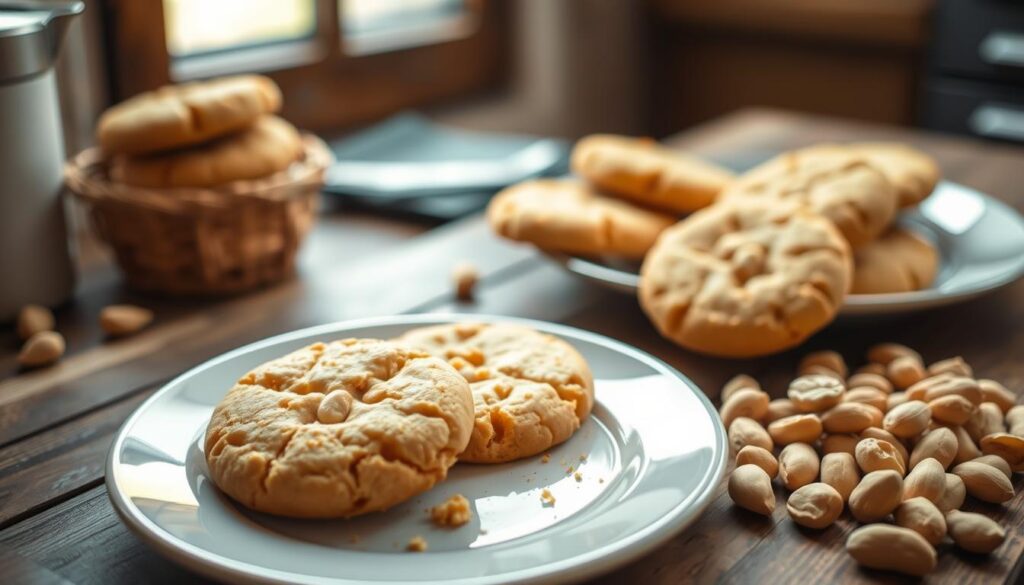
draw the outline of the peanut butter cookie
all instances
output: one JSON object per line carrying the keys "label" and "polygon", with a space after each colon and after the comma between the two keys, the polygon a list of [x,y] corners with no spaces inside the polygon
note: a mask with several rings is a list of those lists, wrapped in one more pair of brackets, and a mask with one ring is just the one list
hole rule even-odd
{"label": "peanut butter cookie", "polygon": [[268,78],[256,75],[243,75],[212,80],[165,87],[140,94],[110,108],[100,118],[97,129],[98,142],[105,151],[114,154],[146,154],[198,144],[248,127],[263,115],[275,112],[281,107],[281,94],[275,83]]}
{"label": "peanut butter cookie", "polygon": [[534,180],[515,185],[500,192],[490,203],[487,212],[488,221],[497,234],[513,240],[529,242],[541,248],[554,251],[594,255],[607,254],[636,259],[642,258],[661,231],[677,221],[672,216],[634,206],[630,203],[599,195],[582,183],[562,180]]}
{"label": "peanut butter cookie", "polygon": [[854,275],[851,294],[872,294],[906,292],[919,290],[929,287],[934,280],[938,270],[938,252],[930,242],[908,230],[897,227],[891,229],[878,239],[855,251],[854,260]]}
{"label": "peanut butter cookie", "polygon": [[426,490],[444,478],[468,442],[473,427],[473,401],[467,381],[442,359],[384,340],[348,339],[329,343],[317,343],[260,366],[243,376],[214,410],[205,438],[205,453],[211,478],[222,491],[249,508],[267,513],[304,518],[348,517],[388,508]]}
{"label": "peanut butter cookie", "polygon": [[722,189],[732,181],[733,173],[709,162],[664,147],[652,140],[609,135],[591,135],[578,141],[572,153],[571,166],[574,172],[599,188],[628,199],[673,213],[688,213],[710,205]]}
{"label": "peanut butter cookie", "polygon": [[862,156],[871,164],[880,170],[894,186],[900,207],[909,207],[917,204],[931,194],[941,177],[941,172],[935,160],[925,153],[903,143],[854,143],[847,146],[855,153]]}
{"label": "peanut butter cookie", "polygon": [[722,200],[756,197],[796,201],[832,221],[853,247],[864,245],[879,236],[892,222],[897,208],[897,198],[894,188],[882,172],[866,161],[864,157],[852,153],[844,148],[827,145],[787,152],[747,172],[722,194]]}
{"label": "peanut butter cookie", "polygon": [[459,457],[465,461],[481,463],[505,462],[537,454],[568,439],[591,411],[594,398],[593,378],[587,363],[573,347],[561,339],[522,326],[503,324],[460,323],[414,329],[396,341],[446,359],[471,383],[476,419],[469,445]]}
{"label": "peanut butter cookie", "polygon": [[850,248],[831,222],[793,201],[749,197],[741,203],[725,201],[694,214],[662,234],[642,265],[639,292],[641,306],[662,334],[685,348],[712,355],[742,357],[769,354],[797,345],[834,318],[850,285],[852,264]]}

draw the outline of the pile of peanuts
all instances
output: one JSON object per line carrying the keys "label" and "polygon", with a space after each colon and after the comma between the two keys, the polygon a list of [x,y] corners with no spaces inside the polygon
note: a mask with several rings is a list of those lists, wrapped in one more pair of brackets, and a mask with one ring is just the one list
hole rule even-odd
{"label": "pile of peanuts", "polygon": [[808,354],[800,363],[798,377],[790,383],[786,398],[772,400],[755,379],[741,373],[723,386],[721,414],[737,464],[728,481],[728,493],[736,505],[752,512],[770,516],[776,508],[772,482],[776,476],[790,493],[786,507],[794,523],[819,530],[834,523],[846,507],[861,525],[849,535],[845,548],[860,565],[922,577],[937,566],[936,546],[948,535],[959,548],[976,553],[991,553],[1005,540],[1005,530],[986,515],[960,511],[967,495],[996,505],[1013,499],[1012,472],[1024,472],[1024,405],[1016,405],[1016,395],[997,381],[973,378],[973,369],[959,356],[925,366],[921,356],[910,347],[887,342],[868,349],[868,363],[849,376],[843,357],[831,350]]}
{"label": "pile of peanuts", "polygon": [[[26,368],[34,368],[50,365],[58,361],[63,355],[66,349],[65,339],[55,328],[56,321],[52,312],[45,306],[31,304],[25,306],[19,311],[16,322],[16,332],[24,342],[17,358],[19,363]],[[99,314],[99,323],[102,330],[110,337],[120,337],[133,334],[146,327],[154,318],[153,312],[147,309],[131,305],[111,305],[104,308]]]}

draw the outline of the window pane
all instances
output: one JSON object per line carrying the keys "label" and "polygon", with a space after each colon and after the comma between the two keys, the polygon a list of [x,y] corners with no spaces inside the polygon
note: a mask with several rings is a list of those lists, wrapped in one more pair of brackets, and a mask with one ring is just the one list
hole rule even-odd
{"label": "window pane", "polygon": [[392,31],[397,33],[403,30],[450,19],[463,13],[463,0],[339,0],[339,12],[344,33],[349,36],[354,36]]}
{"label": "window pane", "polygon": [[315,0],[163,0],[168,53],[176,57],[222,50],[311,37],[315,30]]}

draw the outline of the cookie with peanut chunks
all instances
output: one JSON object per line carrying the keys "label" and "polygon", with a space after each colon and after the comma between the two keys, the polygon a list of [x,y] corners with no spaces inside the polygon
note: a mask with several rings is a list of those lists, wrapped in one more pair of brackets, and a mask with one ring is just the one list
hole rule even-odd
{"label": "cookie with peanut chunks", "polygon": [[600,195],[583,183],[567,180],[533,180],[514,185],[498,193],[488,206],[487,217],[492,229],[498,234],[509,239],[531,243],[543,249],[561,252],[595,255],[607,254],[632,259],[642,258],[662,231],[677,221],[673,216],[638,207],[628,202]]}
{"label": "cookie with peanut chunks", "polygon": [[279,110],[282,102],[280,90],[270,78],[257,75],[242,75],[212,80],[169,86],[135,96],[108,109],[99,119],[97,129],[97,140],[107,153],[137,155],[166,151],[198,144],[245,129],[262,116]]}
{"label": "cookie with peanut chunks", "polygon": [[731,183],[734,177],[732,172],[706,161],[662,146],[650,139],[608,135],[591,135],[580,140],[573,149],[571,167],[574,172],[602,190],[645,205],[675,213],[687,213],[701,209],[713,203],[721,190]]}
{"label": "cookie with peanut chunks", "polygon": [[537,454],[567,440],[591,412],[594,399],[593,377],[586,361],[570,344],[558,338],[520,325],[503,324],[459,323],[414,329],[398,338],[398,342],[447,360],[470,382],[475,407],[475,421],[469,444],[459,458],[464,461],[479,463],[494,463],[510,461]]}
{"label": "cookie with peanut chunks", "polygon": [[909,230],[901,227],[894,227],[875,240],[857,249],[854,256],[854,276],[851,294],[875,294],[909,292],[925,289],[932,285],[937,273],[939,262],[937,249],[929,241]]}
{"label": "cookie with peanut chunks", "polygon": [[931,156],[906,144],[891,142],[862,142],[845,145],[856,154],[862,156],[885,175],[895,188],[899,207],[904,208],[916,205],[931,194],[941,177],[941,172],[937,163]]}
{"label": "cookie with peanut chunks", "polygon": [[851,283],[852,261],[850,247],[828,219],[800,207],[796,202],[751,198],[740,205],[726,200],[698,212],[666,231],[645,259],[640,273],[639,296],[642,308],[663,336],[693,351],[719,356],[746,357],[774,353],[797,345],[833,320]]}
{"label": "cookie with peanut chunks", "polygon": [[327,343],[316,343],[264,364],[243,375],[215,409],[205,435],[204,451],[211,478],[222,491],[243,505],[261,512],[300,518],[339,518],[384,510],[426,490],[443,479],[469,441],[473,424],[473,402],[468,382],[450,365],[437,357],[392,342],[369,339],[349,339]]}

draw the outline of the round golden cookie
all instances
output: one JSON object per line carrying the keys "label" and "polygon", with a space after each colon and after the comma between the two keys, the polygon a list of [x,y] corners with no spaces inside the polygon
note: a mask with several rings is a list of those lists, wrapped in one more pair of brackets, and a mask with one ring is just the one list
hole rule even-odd
{"label": "round golden cookie", "polygon": [[739,205],[723,201],[694,214],[663,233],[646,258],[641,269],[639,295],[641,306],[662,335],[689,349],[710,355],[744,357],[770,354],[796,345],[833,320],[851,283],[852,260],[850,247],[831,222],[794,202],[749,198]]}
{"label": "round golden cookie", "polygon": [[347,517],[388,508],[426,490],[442,480],[468,442],[473,424],[473,402],[468,383],[447,362],[391,342],[369,339],[348,339],[329,343],[317,343],[260,366],[243,376],[214,410],[205,438],[205,454],[211,478],[221,490],[242,504],[257,511],[293,517],[314,518]]}
{"label": "round golden cookie", "polygon": [[710,205],[721,190],[733,181],[733,173],[709,162],[661,146],[653,140],[610,135],[590,135],[577,142],[571,157],[571,167],[574,172],[599,188],[640,203],[675,213],[688,213]]}
{"label": "round golden cookie", "polygon": [[897,197],[893,187],[884,174],[860,156],[854,154],[845,149],[828,145],[787,152],[747,172],[721,195],[722,200],[756,197],[794,200],[831,220],[853,247],[861,246],[877,237],[890,225],[897,211]]}
{"label": "round golden cookie", "polygon": [[585,254],[607,254],[636,259],[641,258],[653,244],[660,232],[675,222],[675,217],[634,206],[627,202],[599,195],[580,182],[562,180],[534,180],[521,183],[505,189],[496,195],[488,206],[487,216],[492,229],[501,236],[514,240],[529,242],[541,248],[561,252]]}
{"label": "round golden cookie", "polygon": [[291,123],[274,116],[264,116],[248,129],[206,144],[176,151],[136,157],[116,156],[111,162],[109,171],[112,180],[141,187],[162,188],[216,187],[233,181],[258,179],[284,170],[301,157],[303,150],[301,136]]}
{"label": "round golden cookie", "polygon": [[847,144],[854,153],[864,157],[868,162],[880,170],[894,186],[900,207],[909,207],[917,204],[931,194],[941,177],[941,172],[935,160],[925,153],[904,144],[896,143],[865,143]]}
{"label": "round golden cookie", "polygon": [[471,383],[475,410],[475,423],[469,444],[459,458],[464,461],[480,463],[499,463],[535,455],[567,440],[590,413],[594,399],[593,377],[585,360],[570,344],[558,338],[523,326],[504,324],[461,323],[413,329],[396,340],[446,359]]}
{"label": "round golden cookie", "polygon": [[937,250],[928,240],[903,228],[896,227],[891,229],[876,240],[854,252],[854,276],[850,294],[872,294],[908,292],[919,290],[929,287],[933,282],[937,273],[939,261]]}
{"label": "round golden cookie", "polygon": [[244,75],[166,87],[140,94],[110,108],[99,118],[96,137],[102,149],[113,154],[146,154],[198,144],[248,127],[263,115],[275,112],[281,107],[281,94],[275,83],[268,78],[256,75]]}

